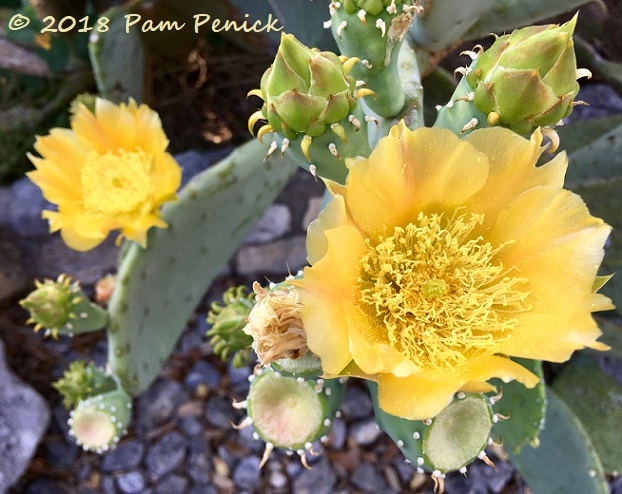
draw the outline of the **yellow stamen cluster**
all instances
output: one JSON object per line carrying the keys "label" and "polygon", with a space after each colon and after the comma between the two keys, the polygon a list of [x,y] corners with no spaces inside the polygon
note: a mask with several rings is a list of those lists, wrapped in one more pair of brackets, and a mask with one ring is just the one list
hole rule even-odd
{"label": "yellow stamen cluster", "polygon": [[530,309],[526,300],[529,294],[519,289],[527,280],[510,275],[508,270],[494,258],[504,246],[495,247],[472,233],[483,220],[482,216],[457,212],[450,218],[437,214],[419,214],[416,221],[404,227],[395,227],[393,233],[374,242],[367,240],[367,251],[362,260],[359,280],[360,306],[372,317],[379,318],[386,329],[388,342],[421,369],[431,373],[440,372],[484,353],[494,351],[498,344],[507,339],[519,322],[511,315]]}
{"label": "yellow stamen cluster", "polygon": [[93,150],[85,161],[81,170],[81,182],[84,193],[84,205],[87,210],[112,215],[133,211],[147,201],[151,188],[151,178],[153,166],[153,157],[140,149],[131,152],[120,150],[116,153],[109,151],[105,154],[99,154]]}

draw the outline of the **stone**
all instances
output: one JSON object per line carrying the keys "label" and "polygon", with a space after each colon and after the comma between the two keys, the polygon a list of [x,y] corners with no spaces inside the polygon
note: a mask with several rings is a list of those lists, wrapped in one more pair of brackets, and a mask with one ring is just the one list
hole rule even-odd
{"label": "stone", "polygon": [[502,492],[507,484],[510,482],[514,474],[514,469],[510,463],[494,458],[492,458],[496,468],[489,467],[488,465],[479,465],[479,469],[482,476],[484,478],[489,489],[494,494],[498,494]]}
{"label": "stone", "polygon": [[249,489],[253,491],[257,490],[259,486],[260,471],[259,467],[260,459],[253,456],[249,456],[239,461],[233,471],[233,481],[240,487]]}
{"label": "stone", "polygon": [[287,206],[280,204],[273,204],[268,208],[264,214],[251,228],[244,239],[243,244],[263,243],[270,242],[279,238],[286,234],[291,229],[291,214]]}
{"label": "stone", "polygon": [[247,246],[242,247],[238,252],[236,256],[236,265],[238,273],[242,275],[250,276],[256,273],[286,274],[290,271],[293,275],[299,270],[306,265],[306,250],[305,245],[306,239],[304,235],[299,235],[289,238],[280,240],[266,244]]}
{"label": "stone", "polygon": [[155,489],[153,490],[153,494],[184,494],[188,486],[189,482],[186,478],[182,477],[183,476],[173,474],[167,477],[159,483]]}
{"label": "stone", "polygon": [[350,434],[359,445],[366,446],[373,444],[383,432],[377,426],[375,419],[372,418],[367,420],[356,422],[350,427]]}
{"label": "stone", "polygon": [[201,453],[191,453],[186,460],[186,473],[188,477],[198,484],[206,484],[210,482],[211,478],[211,472],[212,470],[208,452],[203,452]]}
{"label": "stone", "polygon": [[482,482],[480,477],[467,475],[465,476],[457,472],[448,473],[445,481],[445,490],[450,493],[454,492],[466,494],[487,494],[488,490],[484,482]]}
{"label": "stone", "polygon": [[13,196],[11,192],[11,187],[4,186],[0,188],[0,231],[4,232],[11,228],[11,216],[10,212],[11,204],[13,200]]}
{"label": "stone", "polygon": [[216,388],[220,383],[221,376],[217,368],[209,362],[202,360],[198,360],[187,375],[184,381],[185,386],[193,393],[197,390],[198,385],[203,384],[208,386],[208,388]]}
{"label": "stone", "polygon": [[352,484],[366,492],[374,493],[381,492],[389,488],[381,474],[379,474],[369,462],[363,461],[357,465],[352,475],[351,480]]}
{"label": "stone", "polygon": [[576,105],[567,120],[571,121],[620,114],[622,114],[622,98],[610,85],[599,83],[591,83],[582,86],[576,100],[581,100],[587,102],[589,106]]}
{"label": "stone", "polygon": [[137,470],[131,471],[119,474],[116,478],[116,485],[120,492],[124,494],[142,494],[145,488],[145,480],[143,474]]}
{"label": "stone", "polygon": [[79,452],[79,448],[77,444],[58,439],[53,439],[45,442],[48,463],[58,469],[63,469],[73,464],[77,457]]}
{"label": "stone", "polygon": [[371,416],[373,411],[373,408],[370,396],[368,392],[360,387],[356,386],[347,386],[343,404],[341,409],[345,415],[354,419],[362,419]]}
{"label": "stone", "polygon": [[216,488],[210,485],[202,485],[198,486],[194,486],[190,488],[187,494],[217,494],[217,492]]}
{"label": "stone", "polygon": [[104,454],[101,463],[101,467],[104,472],[111,473],[120,470],[135,468],[139,465],[143,457],[145,446],[143,442],[137,439],[133,439],[120,442],[116,448]]}
{"label": "stone", "polygon": [[193,416],[188,416],[186,417],[180,417],[178,420],[179,426],[181,430],[186,436],[190,437],[197,436],[201,434],[203,430],[203,426],[197,418]]}
{"label": "stone", "polygon": [[46,209],[56,210],[55,206],[45,200],[39,188],[25,176],[12,183],[11,188],[12,199],[10,205],[10,215],[11,227],[23,238],[35,237],[49,234],[49,225],[47,220],[42,219],[41,212]]}
{"label": "stone", "polygon": [[0,493],[4,493],[19,479],[26,469],[49,423],[51,415],[50,409],[44,399],[33,389],[22,381],[10,371],[5,360],[4,343],[0,341],[0,457]]}
{"label": "stone", "polygon": [[117,491],[115,485],[115,480],[113,476],[109,475],[105,475],[102,477],[101,484],[102,494],[117,494]]}
{"label": "stone", "polygon": [[297,494],[333,494],[333,487],[336,483],[337,479],[335,473],[332,471],[326,458],[322,457],[320,461],[313,467],[313,471],[304,469],[295,479],[293,483],[293,491]]}
{"label": "stone", "polygon": [[347,432],[346,425],[344,420],[340,418],[335,418],[333,422],[332,428],[329,437],[329,443],[328,443],[333,450],[340,450],[344,447],[347,437]]}
{"label": "stone", "polygon": [[[38,479],[32,482],[26,489],[25,494],[67,494],[67,490],[60,487],[54,480],[48,479],[42,478],[44,479]],[[5,491],[0,488],[0,492],[5,492]]]}
{"label": "stone", "polygon": [[159,478],[173,471],[181,464],[185,457],[188,444],[186,439],[179,433],[174,430],[166,434],[150,447],[145,460],[145,464],[148,468],[149,472]]}
{"label": "stone", "polygon": [[218,428],[229,429],[231,428],[231,422],[236,423],[240,418],[240,412],[233,408],[231,400],[229,398],[222,396],[213,396],[208,401],[205,408],[205,413],[208,423]]}
{"label": "stone", "polygon": [[136,420],[136,429],[139,434],[145,433],[170,419],[177,406],[189,399],[188,393],[178,381],[170,379],[162,379],[157,381],[146,391],[139,397],[137,405]]}

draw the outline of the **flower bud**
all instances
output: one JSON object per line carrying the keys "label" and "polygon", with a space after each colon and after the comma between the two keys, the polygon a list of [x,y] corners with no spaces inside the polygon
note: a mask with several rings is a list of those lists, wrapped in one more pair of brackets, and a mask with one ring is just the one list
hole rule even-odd
{"label": "flower bud", "polygon": [[511,34],[499,37],[491,47],[478,58],[474,69],[466,75],[467,82],[474,90],[474,103],[476,108],[489,116],[489,122],[500,123],[519,133],[525,133],[535,126],[552,126],[571,113],[574,99],[579,90],[576,61],[572,36],[576,22],[576,15],[571,21],[560,26],[556,25],[536,26],[516,30]]}
{"label": "flower bud", "polygon": [[333,52],[321,52],[304,46],[292,34],[283,34],[277,55],[273,64],[262,76],[261,89],[250,93],[260,95],[264,101],[261,111],[253,115],[249,121],[250,129],[261,118],[267,119],[271,130],[282,131],[287,139],[294,139],[300,134],[316,137],[322,135],[331,124],[339,122],[347,117],[349,113],[357,104],[354,96],[355,82],[353,78],[347,75],[347,71],[340,59]]}

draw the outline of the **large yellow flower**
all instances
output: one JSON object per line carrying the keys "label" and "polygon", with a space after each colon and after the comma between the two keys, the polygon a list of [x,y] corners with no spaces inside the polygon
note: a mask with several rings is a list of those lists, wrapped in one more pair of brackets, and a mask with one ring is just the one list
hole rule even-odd
{"label": "large yellow flower", "polygon": [[122,235],[145,246],[147,229],[153,226],[166,227],[166,223],[161,219],[159,209],[163,202],[175,199],[181,176],[180,167],[166,150],[168,143],[157,114],[145,105],[137,105],[133,100],[127,105],[117,105],[102,99],[96,99],[95,115],[82,104],[71,121],[71,129],[53,128],[48,136],[38,137],[34,147],[43,158],[28,155],[37,169],[28,174],[31,180],[40,187],[47,200],[58,205],[58,211],[43,211],[42,216],[49,220],[51,232],[60,230],[63,239],[68,246],[79,251],[89,250],[102,242],[111,230],[120,230]]}
{"label": "large yellow flower", "polygon": [[590,214],[580,197],[562,188],[567,162],[563,154],[541,167],[534,166],[541,153],[541,133],[537,130],[529,141],[502,127],[480,130],[461,140],[448,130],[423,128],[411,132],[401,123],[381,141],[368,159],[350,160],[346,186],[326,182],[334,198],[309,229],[307,239],[308,259],[311,265],[296,284],[300,288],[307,345],[321,360],[325,376],[354,375],[379,382],[379,403],[386,412],[411,419],[432,418],[446,406],[456,391],[486,392],[493,389],[486,381],[494,377],[507,381],[515,379],[532,388],[539,378],[507,357],[512,356],[561,362],[567,360],[574,350],[586,347],[607,349],[596,340],[601,334],[590,313],[613,308],[610,300],[592,289],[610,227]]}

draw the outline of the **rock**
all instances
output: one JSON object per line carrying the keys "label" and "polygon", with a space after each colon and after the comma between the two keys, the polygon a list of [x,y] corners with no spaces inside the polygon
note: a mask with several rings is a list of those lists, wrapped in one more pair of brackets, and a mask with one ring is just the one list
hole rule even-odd
{"label": "rock", "polygon": [[11,192],[11,187],[0,187],[0,231],[7,231],[11,226],[11,204],[13,201],[13,196]]}
{"label": "rock", "polygon": [[145,462],[149,472],[159,478],[176,469],[182,462],[186,455],[187,445],[187,440],[177,432],[173,431],[166,434],[149,448]]}
{"label": "rock", "polygon": [[101,484],[102,494],[117,494],[117,491],[115,485],[115,480],[113,476],[105,475],[102,477]]}
{"label": "rock", "polygon": [[195,486],[191,487],[187,494],[217,494],[217,492],[216,488],[210,485],[207,485],[203,486]]}
{"label": "rock", "polygon": [[179,382],[171,379],[163,379],[158,381],[142,394],[138,400],[136,416],[136,428],[138,433],[141,434],[148,431],[170,419],[177,406],[188,400],[189,396],[182,386]]}
{"label": "rock", "polygon": [[54,439],[46,442],[45,444],[48,463],[58,469],[63,469],[73,464],[77,457],[79,452],[79,448],[77,444],[58,439]]}
{"label": "rock", "polygon": [[256,457],[250,456],[239,461],[233,472],[233,480],[239,487],[249,489],[252,491],[256,491],[258,489],[259,485],[260,470],[259,469],[260,459]]}
{"label": "rock", "polygon": [[380,473],[378,473],[370,463],[364,460],[363,462],[359,463],[352,474],[351,481],[354,485],[365,492],[374,493],[381,492],[388,489],[388,485]]}
{"label": "rock", "polygon": [[186,417],[180,417],[178,420],[179,426],[181,430],[188,438],[200,435],[203,430],[203,426],[197,418],[193,416],[188,416]]}
{"label": "rock", "polygon": [[291,227],[291,214],[287,206],[280,204],[273,204],[268,208],[264,214],[252,227],[247,234],[243,242],[244,244],[261,243],[269,242],[277,239],[281,237],[289,231]]}
{"label": "rock", "polygon": [[181,476],[173,474],[169,476],[165,479],[160,482],[157,487],[153,490],[153,494],[183,494],[185,493],[189,483],[187,479]]}
{"label": "rock", "polygon": [[101,467],[104,472],[111,473],[120,470],[135,468],[140,464],[146,447],[142,441],[135,439],[131,440],[123,441],[114,449],[104,454],[101,464]]}
{"label": "rock", "polygon": [[104,242],[97,247],[86,252],[78,252],[67,247],[58,233],[47,236],[44,245],[35,244],[33,248],[28,249],[29,254],[27,259],[32,261],[33,265],[32,270],[36,277],[47,277],[55,279],[60,273],[66,273],[78,280],[84,285],[92,285],[105,274],[111,272],[116,268],[120,249],[115,245],[116,233],[113,232]]}
{"label": "rock", "polygon": [[454,492],[466,494],[488,494],[488,490],[484,482],[482,482],[480,477],[470,475],[465,476],[456,472],[447,475],[445,482],[445,490],[450,493]]}
{"label": "rock", "polygon": [[41,212],[46,209],[56,210],[55,206],[45,200],[39,188],[26,177],[22,177],[13,183],[10,188],[12,197],[10,207],[10,213],[11,227],[23,238],[35,237],[49,234],[49,225],[47,220],[42,219]]}
{"label": "rock", "polygon": [[202,360],[198,360],[187,375],[184,382],[185,386],[193,393],[195,392],[199,384],[204,384],[208,386],[208,388],[216,388],[220,383],[221,376],[218,370],[209,362]]}
{"label": "rock", "polygon": [[334,450],[340,450],[344,447],[347,436],[347,432],[346,425],[343,419],[339,418],[335,418],[333,422],[332,428],[329,437],[329,443],[330,447]]}
{"label": "rock", "polygon": [[242,247],[238,252],[236,256],[236,265],[238,273],[242,275],[250,276],[256,273],[262,273],[285,274],[290,272],[294,274],[299,270],[306,265],[306,259],[305,236],[300,235],[266,244]]}
{"label": "rock", "polygon": [[142,494],[145,488],[145,480],[143,474],[137,470],[119,474],[116,478],[116,483],[120,492],[124,494]]}
{"label": "rock", "polygon": [[51,412],[47,404],[37,392],[23,382],[9,370],[5,360],[4,344],[0,340],[0,486],[0,493],[4,493],[16,482],[26,469],[50,421]]}
{"label": "rock", "polygon": [[489,467],[488,465],[479,465],[477,466],[489,489],[493,494],[497,494],[501,493],[512,478],[514,474],[514,469],[510,463],[494,458],[492,458],[496,468]]}
{"label": "rock", "polygon": [[370,396],[365,390],[357,386],[347,386],[343,404],[341,409],[345,415],[354,419],[360,419],[368,417],[372,415],[373,408]]}
{"label": "rock", "polygon": [[334,473],[331,469],[326,458],[322,457],[320,461],[313,467],[313,471],[304,469],[295,479],[293,483],[293,491],[297,494],[333,494],[333,487],[336,483],[337,479]]}
{"label": "rock", "polygon": [[38,479],[31,483],[26,489],[25,494],[67,494],[67,490],[60,487],[54,480],[48,479],[42,478],[44,479]]}
{"label": "rock", "polygon": [[582,86],[576,100],[582,100],[588,103],[590,106],[575,106],[572,113],[568,118],[569,121],[573,121],[590,118],[601,117],[611,115],[622,114],[622,97],[610,86],[606,84],[593,83]]}
{"label": "rock", "polygon": [[383,433],[377,426],[375,419],[371,418],[370,419],[354,423],[350,429],[350,434],[360,446],[365,446],[370,445],[375,442],[378,437]]}
{"label": "rock", "polygon": [[200,453],[191,453],[188,457],[186,463],[186,475],[198,484],[206,484],[210,482],[211,478],[211,472],[212,470],[208,453],[206,452]]}
{"label": "rock", "polygon": [[208,423],[214,426],[227,430],[231,428],[231,422],[236,423],[240,417],[240,412],[233,408],[231,400],[223,396],[214,396],[209,399],[205,408],[205,413]]}

